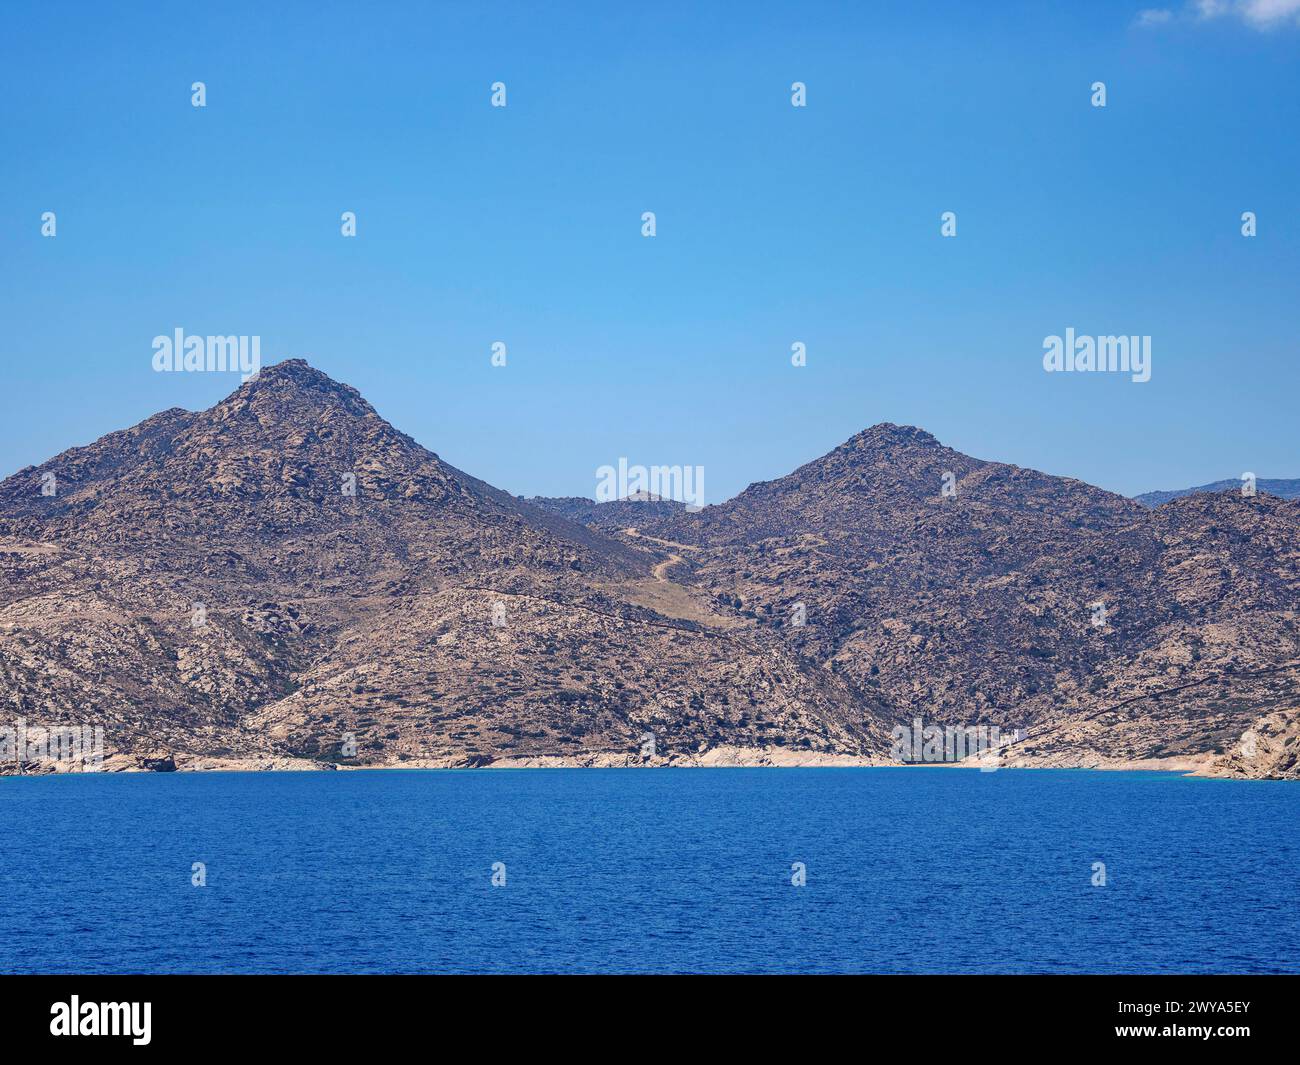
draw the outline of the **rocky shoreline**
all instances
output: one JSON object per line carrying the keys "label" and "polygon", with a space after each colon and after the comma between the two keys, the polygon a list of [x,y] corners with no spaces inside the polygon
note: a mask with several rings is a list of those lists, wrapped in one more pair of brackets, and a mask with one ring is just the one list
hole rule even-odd
{"label": "rocky shoreline", "polygon": [[[893,761],[888,758],[769,749],[722,746],[695,754],[642,759],[635,752],[617,751],[595,752],[577,756],[535,756],[503,757],[488,761],[462,756],[402,760],[381,764],[353,764],[277,755],[230,757],[179,754],[164,756],[108,755],[98,771],[108,773],[178,772],[284,772],[402,770],[623,768],[635,769],[690,768],[856,768],[967,769],[991,767],[994,763],[971,758],[960,762],[923,764]],[[1269,780],[1298,779],[1294,770],[1252,771],[1241,763],[1240,757],[1208,753],[1164,758],[1116,759],[1099,756],[1082,760],[1065,757],[1005,755],[996,765],[996,770],[1079,769],[1110,771],[1161,771],[1208,778]],[[57,774],[74,771],[52,762],[0,765],[0,776]]]}

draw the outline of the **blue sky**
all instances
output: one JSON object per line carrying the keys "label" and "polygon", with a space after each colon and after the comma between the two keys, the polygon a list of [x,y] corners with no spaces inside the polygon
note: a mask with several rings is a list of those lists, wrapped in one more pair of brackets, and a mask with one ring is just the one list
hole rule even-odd
{"label": "blue sky", "polygon": [[[704,465],[708,502],[791,470],[877,421],[918,424],[958,450],[1087,480],[1126,494],[1240,475],[1300,476],[1295,426],[1300,326],[1300,31],[1294,16],[1261,24],[1258,3],[1204,17],[1178,6],[1140,26],[1141,4],[490,4],[123,5],[10,3],[0,53],[0,361],[0,477],[171,406],[209,407],[239,384],[231,375],[154,373],[151,338],[172,332],[261,335],[264,362],[299,356],[360,390],[386,418],[452,463],[516,494],[594,495],[596,467],[618,462]],[[1153,379],[1043,372],[1043,338],[1065,332],[1151,335]],[[340,236],[340,213],[357,212],[358,237]],[[958,236],[940,237],[941,212],[957,212]],[[1241,212],[1258,214],[1258,237],[1241,237]],[[791,82],[807,83],[807,108],[790,106]],[[490,107],[490,85],[506,82],[508,107]],[[42,212],[57,212],[57,237],[41,237]],[[508,366],[490,366],[490,345],[507,343]],[[641,212],[656,212],[658,235],[641,237]],[[190,106],[193,81],[206,82],[207,108]],[[793,342],[807,344],[808,365],[790,366]],[[1096,80],[1107,83],[1107,107],[1089,104]]]}

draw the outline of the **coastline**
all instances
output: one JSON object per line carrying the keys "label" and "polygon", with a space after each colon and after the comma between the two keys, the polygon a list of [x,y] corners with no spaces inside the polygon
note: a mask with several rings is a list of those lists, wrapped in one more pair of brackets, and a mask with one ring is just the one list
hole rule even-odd
{"label": "coastline", "polygon": [[[1005,756],[994,766],[971,757],[959,762],[931,763],[907,763],[879,757],[770,749],[721,746],[696,754],[662,756],[644,760],[627,751],[594,752],[576,756],[509,756],[486,761],[479,757],[449,755],[435,758],[410,759],[380,764],[348,764],[279,755],[233,757],[179,754],[161,757],[115,754],[107,756],[97,773],[296,772],[394,770],[523,769],[820,768],[904,768],[916,770],[979,769],[986,771],[1052,769],[1085,769],[1117,772],[1154,771],[1217,779],[1275,779],[1232,772],[1216,762],[1220,756],[1210,752],[1176,757],[1137,759],[1108,759],[1101,756],[1074,758],[1063,756]],[[10,765],[0,766],[0,776],[48,776],[74,771],[51,764],[28,764],[19,773]]]}

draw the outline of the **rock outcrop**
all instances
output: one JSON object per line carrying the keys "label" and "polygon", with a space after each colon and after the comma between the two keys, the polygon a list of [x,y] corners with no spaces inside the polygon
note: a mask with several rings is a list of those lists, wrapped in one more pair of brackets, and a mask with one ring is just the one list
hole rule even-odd
{"label": "rock outcrop", "polygon": [[1291,708],[1262,716],[1226,751],[1212,762],[1206,771],[1206,775],[1237,777],[1253,779],[1300,779],[1300,709]]}

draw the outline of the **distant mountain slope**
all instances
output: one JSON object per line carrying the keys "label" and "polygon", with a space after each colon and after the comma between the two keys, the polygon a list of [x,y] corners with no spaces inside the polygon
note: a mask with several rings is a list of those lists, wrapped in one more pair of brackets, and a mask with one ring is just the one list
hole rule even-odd
{"label": "distant mountain slope", "polygon": [[686,512],[686,503],[645,494],[601,503],[582,497],[533,497],[525,501],[532,505],[589,527],[612,531],[635,528],[644,523],[677,516]]}
{"label": "distant mountain slope", "polygon": [[[1156,507],[1175,499],[1198,493],[1220,493],[1230,491],[1240,493],[1243,483],[1240,479],[1225,479],[1196,487],[1170,491],[1152,491],[1132,497],[1137,501],[1149,507]],[[1300,479],[1257,479],[1256,484],[1257,491],[1266,493],[1285,499],[1300,499]]]}

